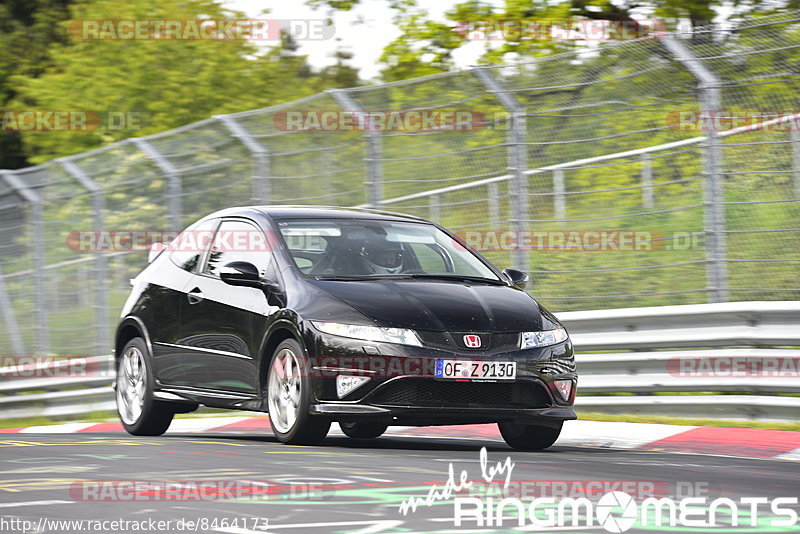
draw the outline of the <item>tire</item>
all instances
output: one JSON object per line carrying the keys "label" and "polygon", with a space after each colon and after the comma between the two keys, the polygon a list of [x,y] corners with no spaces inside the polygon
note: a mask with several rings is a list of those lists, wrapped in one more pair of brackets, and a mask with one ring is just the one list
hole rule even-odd
{"label": "tire", "polygon": [[339,425],[344,434],[351,438],[362,439],[371,439],[379,437],[385,432],[388,427],[388,425],[382,423],[368,422],[339,422]]}
{"label": "tire", "polygon": [[118,415],[126,431],[132,435],[143,436],[155,436],[162,435],[170,426],[174,413],[167,404],[155,400],[153,395],[154,377],[152,366],[147,346],[143,339],[138,337],[129,341],[125,346],[117,363],[116,398]]}
{"label": "tire", "polygon": [[287,339],[278,345],[270,361],[267,382],[268,409],[273,432],[277,439],[285,444],[306,445],[318,444],[325,438],[331,425],[330,419],[309,414],[309,409],[313,401],[313,383],[307,372],[308,362],[299,343],[292,339]]}
{"label": "tire", "polygon": [[535,425],[527,425],[514,422],[500,422],[498,425],[501,435],[509,446],[519,450],[530,451],[538,451],[546,449],[555,443],[559,436],[564,422],[558,422],[555,426]]}

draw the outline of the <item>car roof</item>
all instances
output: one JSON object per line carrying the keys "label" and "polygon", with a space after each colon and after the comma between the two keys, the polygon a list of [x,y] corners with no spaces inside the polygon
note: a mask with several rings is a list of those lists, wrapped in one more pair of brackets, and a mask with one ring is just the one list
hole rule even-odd
{"label": "car roof", "polygon": [[226,208],[208,216],[209,217],[220,217],[241,215],[246,216],[252,216],[255,212],[265,215],[270,218],[327,218],[387,220],[423,222],[430,223],[425,219],[416,216],[386,211],[361,208],[349,208],[326,206],[292,205],[261,205],[259,206],[245,206]]}

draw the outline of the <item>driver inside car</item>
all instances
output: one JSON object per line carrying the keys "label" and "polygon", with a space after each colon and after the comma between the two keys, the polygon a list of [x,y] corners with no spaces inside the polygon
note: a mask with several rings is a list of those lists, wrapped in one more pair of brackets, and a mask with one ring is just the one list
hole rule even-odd
{"label": "driver inside car", "polygon": [[387,241],[371,241],[362,246],[360,253],[367,271],[372,274],[386,275],[399,274],[403,269],[403,250],[400,244]]}

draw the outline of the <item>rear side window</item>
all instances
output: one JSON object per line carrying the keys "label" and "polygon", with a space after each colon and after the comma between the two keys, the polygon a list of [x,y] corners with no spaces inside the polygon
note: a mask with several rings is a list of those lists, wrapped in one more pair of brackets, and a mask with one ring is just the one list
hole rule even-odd
{"label": "rear side window", "polygon": [[170,257],[173,262],[179,267],[190,272],[194,272],[203,254],[211,245],[215,229],[219,223],[219,219],[211,219],[202,223],[191,226],[182,232],[170,245],[171,252]]}
{"label": "rear side window", "polygon": [[252,263],[258,270],[261,276],[275,280],[275,271],[272,254],[264,232],[254,225],[242,220],[223,220],[214,237],[213,244],[202,272],[207,275],[218,277],[220,268],[232,262],[241,261]]}

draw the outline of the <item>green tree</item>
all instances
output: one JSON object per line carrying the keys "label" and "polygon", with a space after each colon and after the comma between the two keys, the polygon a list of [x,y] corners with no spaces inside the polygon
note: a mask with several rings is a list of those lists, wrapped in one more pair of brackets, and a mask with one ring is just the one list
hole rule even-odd
{"label": "green tree", "polygon": [[[23,73],[9,77],[17,92],[12,106],[18,109],[113,111],[118,112],[140,112],[147,120],[137,129],[99,129],[87,132],[38,132],[23,134],[24,147],[31,162],[38,163],[52,158],[84,151],[130,136],[140,136],[180,126],[212,115],[262,107],[314,93],[339,84],[352,85],[357,79],[342,58],[334,69],[316,74],[307,64],[305,56],[295,54],[286,39],[262,50],[247,40],[68,40],[52,44],[49,50],[50,63],[39,76]],[[194,0],[178,3],[165,3],[159,0],[132,0],[122,4],[113,0],[95,0],[72,7],[72,19],[217,19],[244,18],[243,14],[225,10],[217,0]]]}
{"label": "green tree", "polygon": [[[8,108],[8,104],[16,95],[16,90],[10,82],[11,76],[22,75],[34,78],[41,74],[50,63],[49,48],[53,43],[62,43],[66,41],[66,35],[59,23],[69,18],[69,6],[72,0],[0,0],[0,109]],[[20,134],[16,132],[0,132],[0,168],[13,169],[27,166],[27,161]]]}

